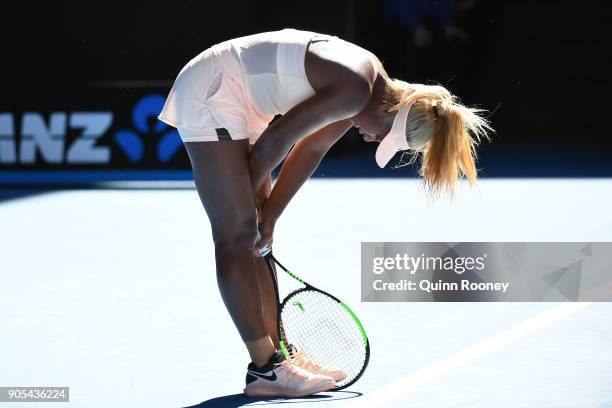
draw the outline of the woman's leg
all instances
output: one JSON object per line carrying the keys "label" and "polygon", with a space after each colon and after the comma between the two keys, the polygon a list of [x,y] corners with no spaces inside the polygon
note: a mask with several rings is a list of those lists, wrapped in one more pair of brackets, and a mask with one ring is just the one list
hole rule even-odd
{"label": "woman's leg", "polygon": [[260,291],[259,279],[253,249],[257,232],[257,219],[255,201],[250,180],[248,161],[249,148],[247,140],[229,141],[184,143],[190,158],[197,190],[211,224],[215,251],[218,286],[225,304],[241,336],[247,347],[252,360],[258,366],[264,365],[275,351],[275,347],[265,326]]}
{"label": "woman's leg", "polygon": [[[256,267],[258,272],[260,289],[264,316],[264,323],[267,331],[271,337],[273,343],[278,350],[279,346],[279,341],[277,333],[277,297],[272,276],[263,258],[257,256],[256,261]],[[266,180],[264,184],[257,195],[257,201],[261,204],[265,203],[270,194],[272,187],[272,179],[270,175]]]}

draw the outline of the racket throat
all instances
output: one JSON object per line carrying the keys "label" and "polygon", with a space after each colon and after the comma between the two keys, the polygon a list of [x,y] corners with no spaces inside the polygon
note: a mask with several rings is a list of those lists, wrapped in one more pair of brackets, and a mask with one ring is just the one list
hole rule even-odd
{"label": "racket throat", "polygon": [[289,352],[286,346],[284,341],[282,340],[279,341],[280,348],[282,352],[285,356],[286,358],[290,358]]}

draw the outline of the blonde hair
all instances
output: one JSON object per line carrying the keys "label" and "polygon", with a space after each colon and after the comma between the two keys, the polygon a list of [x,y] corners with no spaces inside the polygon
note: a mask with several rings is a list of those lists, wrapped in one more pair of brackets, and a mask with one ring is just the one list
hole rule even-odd
{"label": "blonde hair", "polygon": [[[410,160],[406,164],[413,164],[422,153],[422,162],[419,173],[423,178],[427,195],[436,200],[444,190],[453,198],[458,180],[464,176],[471,185],[475,185],[477,174],[476,163],[477,155],[476,149],[483,138],[490,141],[489,132],[494,132],[488,120],[482,116],[483,110],[462,105],[457,97],[440,85],[432,85],[410,84],[397,79],[389,79],[386,83],[383,102],[391,105],[390,111],[396,111],[407,104],[414,102],[408,116],[406,132],[409,146],[412,151]],[[411,96],[417,88],[420,95],[415,101]]]}

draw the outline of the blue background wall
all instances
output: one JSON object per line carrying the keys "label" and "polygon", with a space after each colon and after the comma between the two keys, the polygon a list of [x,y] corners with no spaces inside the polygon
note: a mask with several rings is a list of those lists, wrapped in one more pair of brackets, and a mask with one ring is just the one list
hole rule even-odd
{"label": "blue background wall", "polygon": [[[233,37],[290,27],[335,34],[378,54],[392,76],[415,82],[436,82],[445,85],[469,104],[487,108],[498,135],[480,150],[479,168],[482,177],[600,177],[612,175],[612,144],[606,121],[611,105],[607,93],[612,66],[607,29],[612,13],[612,5],[597,1],[506,1],[345,1],[330,2],[209,2],[179,1],[171,3],[9,2],[3,6],[6,25],[2,25],[3,46],[0,85],[0,184],[77,183],[105,179],[190,179],[188,160],[175,131],[154,119],[173,80],[185,62],[210,45]],[[373,159],[375,145],[364,143],[353,129],[330,151],[315,176],[330,177],[415,177],[416,167],[379,170]],[[431,43],[420,48],[415,42],[415,20],[430,33]],[[445,26],[457,27],[465,36],[447,36]]]}

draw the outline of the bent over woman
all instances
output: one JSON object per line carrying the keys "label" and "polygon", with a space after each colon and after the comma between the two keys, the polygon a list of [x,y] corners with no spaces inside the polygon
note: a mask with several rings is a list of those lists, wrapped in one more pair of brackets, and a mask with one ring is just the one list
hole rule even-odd
{"label": "bent over woman", "polygon": [[[272,243],[275,224],[291,199],[315,170],[325,154],[352,126],[358,127],[364,140],[380,142],[375,159],[380,167],[385,167],[397,152],[411,150],[414,158],[422,154],[420,173],[431,197],[446,189],[452,194],[459,177],[464,176],[472,183],[476,181],[475,149],[490,128],[478,109],[465,107],[444,87],[409,83],[389,77],[379,59],[369,51],[335,36],[287,28],[233,39],[212,46],[191,60],[180,72],[169,94],[159,119],[177,128],[190,158],[197,190],[212,227],[218,285],[225,304],[252,360],[247,369],[245,393],[250,396],[305,396],[330,389],[345,376],[341,371],[316,365],[304,358],[290,361],[280,352],[276,329],[276,301],[272,278],[256,250]],[[284,164],[272,189],[271,171],[284,160]],[[277,114],[283,115],[270,124]]]}

